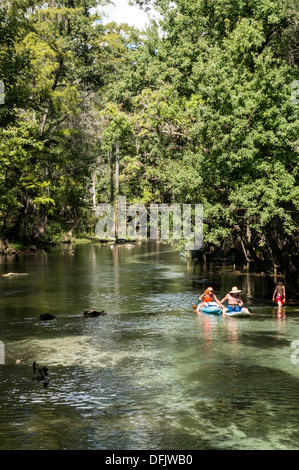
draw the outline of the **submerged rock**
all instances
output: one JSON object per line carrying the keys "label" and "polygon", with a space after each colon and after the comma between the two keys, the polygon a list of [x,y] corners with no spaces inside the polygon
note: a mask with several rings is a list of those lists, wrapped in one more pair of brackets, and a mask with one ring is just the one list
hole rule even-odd
{"label": "submerged rock", "polygon": [[41,314],[39,318],[40,318],[41,321],[46,321],[56,319],[54,318],[56,317],[51,314],[47,313],[45,314]]}
{"label": "submerged rock", "polygon": [[92,317],[103,316],[107,314],[104,310],[100,311],[93,310],[87,309],[83,311],[84,317]]}

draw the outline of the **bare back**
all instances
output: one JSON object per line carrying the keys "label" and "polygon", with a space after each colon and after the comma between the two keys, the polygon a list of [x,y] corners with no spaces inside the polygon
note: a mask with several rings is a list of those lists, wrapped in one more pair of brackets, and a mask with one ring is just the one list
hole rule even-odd
{"label": "bare back", "polygon": [[285,290],[284,286],[282,285],[277,285],[276,288],[276,294],[280,296],[284,296]]}
{"label": "bare back", "polygon": [[228,302],[228,305],[237,305],[242,301],[240,295],[236,294],[232,295],[231,294],[227,294],[225,298],[224,298],[222,302],[225,300],[229,301]]}

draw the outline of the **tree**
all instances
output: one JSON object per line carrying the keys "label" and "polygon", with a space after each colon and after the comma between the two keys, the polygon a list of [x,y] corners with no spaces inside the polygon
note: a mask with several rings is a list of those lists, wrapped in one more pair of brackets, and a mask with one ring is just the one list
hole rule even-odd
{"label": "tree", "polygon": [[[291,101],[291,84],[298,76],[298,66],[296,62],[296,35],[298,20],[290,1],[287,5],[279,0],[247,1],[216,0],[167,2],[158,0],[154,2],[135,2],[144,6],[155,5],[163,16],[160,25],[163,32],[152,49],[153,40],[150,34],[138,60],[140,91],[134,99],[137,104],[135,120],[141,124],[138,136],[142,138],[143,154],[140,159],[141,163],[148,162],[149,149],[159,155],[168,168],[159,179],[165,189],[170,186],[172,201],[204,202],[206,227],[205,234],[206,245],[225,247],[230,239],[230,246],[236,246],[247,264],[254,261],[260,270],[272,269],[277,264],[290,281],[295,283],[298,246],[298,187],[297,176],[298,156],[298,109]],[[169,141],[161,140],[161,132],[172,128],[172,137],[176,137],[176,145],[171,149]],[[145,57],[152,50],[152,60],[146,62]],[[165,113],[168,107],[171,111],[167,120]],[[166,102],[161,109],[161,95]]]}
{"label": "tree", "polygon": [[1,168],[2,220],[2,236],[16,239],[23,238],[42,237],[49,227],[49,221],[75,224],[78,219],[78,211],[87,205],[88,183],[99,144],[81,126],[79,116],[86,116],[86,102],[89,103],[90,120],[94,119],[93,112],[95,105],[88,97],[93,96],[97,99],[97,93],[104,83],[104,67],[101,60],[103,27],[97,21],[100,16],[91,13],[91,8],[99,3],[94,0],[54,0],[47,2],[35,0],[13,0],[1,7],[3,35],[0,52],[4,59],[1,63],[1,71],[7,93],[5,105],[1,110],[0,121],[2,138],[0,158],[3,164]]}

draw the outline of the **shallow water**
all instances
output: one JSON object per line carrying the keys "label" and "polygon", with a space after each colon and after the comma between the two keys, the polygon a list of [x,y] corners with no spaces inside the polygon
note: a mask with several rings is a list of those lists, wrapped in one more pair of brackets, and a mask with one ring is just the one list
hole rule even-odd
{"label": "shallow water", "polygon": [[[285,318],[277,316],[277,311],[262,297],[263,289],[260,277],[214,266],[204,267],[184,259],[168,245],[145,243],[131,246],[97,246],[88,245],[59,247],[50,253],[1,258],[0,272],[27,272],[27,276],[0,279],[0,340],[5,344],[5,364],[0,365],[0,449],[77,449],[118,450],[297,449],[299,438],[298,424],[299,366],[293,342],[299,340],[299,306],[287,307]],[[242,288],[244,301],[254,314],[249,318],[232,318],[198,315],[191,308],[207,285],[213,285],[218,298],[222,298],[234,284]],[[34,379],[32,360],[48,367],[50,383],[47,388]],[[83,310],[87,308],[107,311],[107,315],[95,318],[83,318]],[[39,315],[48,312],[56,316],[55,320],[41,323]],[[23,358],[22,364],[16,364],[17,358]]]}

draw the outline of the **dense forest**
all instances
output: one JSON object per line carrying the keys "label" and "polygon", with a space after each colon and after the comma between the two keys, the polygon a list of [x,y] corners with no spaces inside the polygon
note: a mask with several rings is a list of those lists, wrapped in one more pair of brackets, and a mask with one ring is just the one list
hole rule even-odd
{"label": "dense forest", "polygon": [[234,255],[238,263],[268,273],[278,269],[294,292],[297,288],[298,260],[298,203],[299,107],[299,0],[136,0],[131,2],[146,10],[153,5],[159,13],[159,20],[152,20],[146,30],[140,31],[126,24],[102,23],[102,11],[105,0],[2,0],[0,7],[0,79],[4,93],[0,111],[0,235],[2,252],[8,247],[42,243],[92,234],[97,220],[94,210],[96,203],[113,203],[119,195],[126,196],[128,203],[159,203],[202,204],[204,209],[204,244],[200,254]]}

